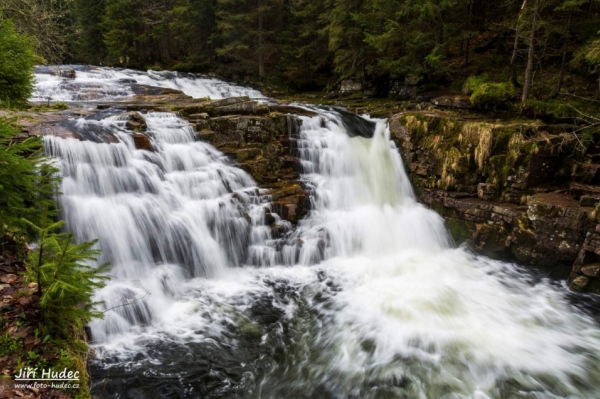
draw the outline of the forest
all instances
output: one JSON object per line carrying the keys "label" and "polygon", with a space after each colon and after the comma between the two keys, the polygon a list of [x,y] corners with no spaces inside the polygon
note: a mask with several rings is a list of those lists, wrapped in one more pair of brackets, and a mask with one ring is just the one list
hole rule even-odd
{"label": "forest", "polygon": [[[600,271],[600,0],[0,0],[0,294],[0,368],[4,383],[25,368],[78,371],[83,378],[70,397],[315,398],[495,397],[600,398],[600,330],[598,319]],[[174,78],[183,76],[197,85],[228,85],[238,91],[196,95]],[[146,70],[141,72],[99,68],[71,68],[71,77],[38,65],[77,64]],[[57,84],[48,97],[35,97],[45,78]],[[74,96],[87,87],[99,95],[87,103]],[[125,97],[102,91],[103,80],[125,91]],[[153,75],[152,86],[125,77]],[[226,80],[190,78],[188,71]],[[439,105],[442,97],[468,106]],[[46,389],[41,398],[65,398]]]}
{"label": "forest", "polygon": [[549,99],[565,93],[595,98],[599,93],[600,35],[600,0],[389,0],[234,0],[3,0],[4,17],[13,20],[19,32],[34,37],[36,50],[42,63],[82,63],[144,69],[163,69],[208,73],[242,82],[266,85],[285,91],[315,91],[336,88],[345,78],[360,82],[370,96],[383,97],[395,92],[394,87],[408,82],[428,91],[447,89],[461,90],[470,76],[478,82],[511,84],[488,88],[502,98],[516,96],[520,99]]}

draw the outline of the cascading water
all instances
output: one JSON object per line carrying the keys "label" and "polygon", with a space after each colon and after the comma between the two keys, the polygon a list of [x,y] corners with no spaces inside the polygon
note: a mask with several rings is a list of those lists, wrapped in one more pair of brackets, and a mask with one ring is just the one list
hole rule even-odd
{"label": "cascading water", "polygon": [[[37,67],[35,75],[36,84],[31,100],[35,102],[56,101],[74,102],[120,100],[135,95],[132,85],[136,84],[180,90],[191,97],[198,98],[209,97],[213,99],[240,96],[247,96],[258,99],[265,99],[264,95],[257,90],[232,84],[216,79],[188,73],[184,73],[150,70],[146,72],[127,69],[121,69],[105,67],[96,67],[72,65],[73,66],[59,66],[54,70],[47,67]],[[77,72],[73,79],[65,79],[49,72],[60,73],[61,68],[64,70],[74,68]]]}
{"label": "cascading water", "polygon": [[338,112],[321,110],[318,117],[301,117],[299,149],[307,183],[314,188],[312,210],[279,252],[272,246],[268,228],[262,224],[263,207],[268,206],[250,177],[208,144],[193,141],[193,134],[185,122],[173,114],[149,113],[146,117],[155,152],[138,151],[119,117],[78,120],[81,129],[109,128],[121,143],[113,144],[46,137],[47,153],[58,157],[64,177],[61,202],[69,229],[80,239],[98,238],[104,259],[112,263],[112,281],[96,295],[107,310],[106,318],[91,324],[96,356],[92,364],[93,394],[99,398],[443,398],[502,399],[599,398],[600,394],[600,329],[594,320],[569,303],[563,291],[544,280],[540,281],[514,266],[475,256],[463,248],[451,248],[440,216],[416,203],[397,150],[391,143],[385,121],[371,121],[372,130],[365,138],[365,129]]}
{"label": "cascading water", "polygon": [[[186,122],[171,113],[150,113],[145,116],[156,152],[137,150],[130,134],[125,128],[126,120],[110,117],[99,121],[80,118],[75,125],[82,130],[109,130],[121,141],[117,144],[99,143],[46,136],[45,145],[47,154],[58,158],[63,181],[60,201],[66,223],[79,240],[99,239],[103,262],[110,262],[112,266],[112,282],[97,294],[97,299],[108,309],[133,301],[131,305],[119,307],[108,313],[106,319],[93,324],[94,337],[103,342],[111,335],[130,331],[135,326],[147,324],[167,309],[181,282],[194,277],[219,277],[227,268],[242,265],[249,250],[257,252],[269,237],[268,230],[253,214],[261,214],[260,198],[252,178],[241,170],[230,165],[221,153],[208,144],[194,141],[194,132]],[[251,235],[253,244],[248,250],[246,246]]]}

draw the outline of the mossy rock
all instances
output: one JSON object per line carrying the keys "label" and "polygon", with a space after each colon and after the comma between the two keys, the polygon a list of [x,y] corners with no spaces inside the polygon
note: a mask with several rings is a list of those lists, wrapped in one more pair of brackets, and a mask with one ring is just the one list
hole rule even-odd
{"label": "mossy rock", "polygon": [[473,233],[469,222],[464,221],[452,218],[446,218],[445,223],[446,228],[455,243],[459,245],[465,242],[473,239]]}

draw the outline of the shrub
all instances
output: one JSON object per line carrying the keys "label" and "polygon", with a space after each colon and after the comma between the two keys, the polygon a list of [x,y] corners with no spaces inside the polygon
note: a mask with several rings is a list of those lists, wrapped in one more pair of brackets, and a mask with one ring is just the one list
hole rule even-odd
{"label": "shrub", "polygon": [[108,270],[108,264],[95,267],[91,264],[98,259],[99,250],[93,248],[96,241],[85,242],[77,244],[71,234],[57,232],[64,223],[60,221],[45,227],[39,227],[31,224],[38,232],[39,236],[38,249],[30,253],[26,276],[28,280],[38,283],[39,303],[45,332],[56,338],[69,339],[76,339],[78,334],[91,319],[97,317],[102,317],[102,313],[95,310],[92,298],[95,289],[103,287],[107,278],[105,274]]}
{"label": "shrub", "polygon": [[31,93],[33,82],[33,77],[32,73],[34,64],[33,41],[28,37],[17,33],[11,20],[3,19],[0,13],[0,107],[21,107],[26,105]]}
{"label": "shrub", "polygon": [[470,96],[470,102],[478,108],[491,108],[495,109],[500,108],[505,108],[511,104],[516,97],[515,88],[510,82],[496,83],[488,82],[485,76],[473,76],[468,78],[463,87],[463,91]]}
{"label": "shrub", "polygon": [[51,217],[54,204],[52,197],[56,182],[53,176],[56,169],[42,159],[41,151],[42,147],[40,139],[36,137],[21,139],[14,139],[18,132],[13,128],[11,120],[0,118],[0,242],[4,243],[8,242],[22,248],[29,241],[35,237],[35,233],[23,222],[24,218],[40,225],[43,218]]}

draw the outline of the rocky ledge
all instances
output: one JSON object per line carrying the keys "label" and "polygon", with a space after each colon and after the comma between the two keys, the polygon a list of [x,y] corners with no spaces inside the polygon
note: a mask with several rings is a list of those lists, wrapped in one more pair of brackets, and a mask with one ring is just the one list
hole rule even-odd
{"label": "rocky ledge", "polygon": [[[267,189],[272,201],[272,210],[284,219],[295,224],[308,213],[310,205],[309,194],[300,180],[301,165],[297,152],[298,130],[302,120],[291,114],[306,114],[305,110],[287,107],[260,105],[244,96],[175,107],[195,127],[198,139],[208,142],[233,159],[257,181],[261,187]],[[267,214],[267,224],[271,220]]]}
{"label": "rocky ledge", "polygon": [[[79,117],[101,118],[107,116],[116,116],[123,121],[137,148],[154,152],[151,139],[148,133],[144,113],[150,111],[164,111],[177,112],[195,128],[197,140],[209,142],[228,156],[255,179],[266,195],[271,197],[271,211],[277,213],[283,219],[295,224],[307,214],[310,206],[309,193],[300,179],[301,164],[297,154],[298,129],[302,120],[295,115],[311,115],[310,111],[289,106],[263,104],[246,97],[239,97],[216,100],[191,98],[178,91],[170,89],[152,88],[152,90],[138,90],[138,95],[124,100],[107,103],[86,103],[74,104],[65,110],[46,112],[21,112],[16,115],[22,130],[21,137],[49,135],[108,143],[114,143],[120,140],[108,129],[103,130],[99,125],[97,131],[81,130],[73,119]],[[276,230],[273,217],[268,211],[265,220]]]}
{"label": "rocky ledge", "polygon": [[395,114],[390,119],[391,135],[400,150],[420,200],[443,215],[455,241],[459,244],[468,240],[473,248],[491,257],[536,266],[555,276],[568,278],[574,290],[600,293],[600,147],[590,142],[583,143],[568,126],[543,124],[538,122],[490,120],[463,116],[441,111],[413,111]]}

